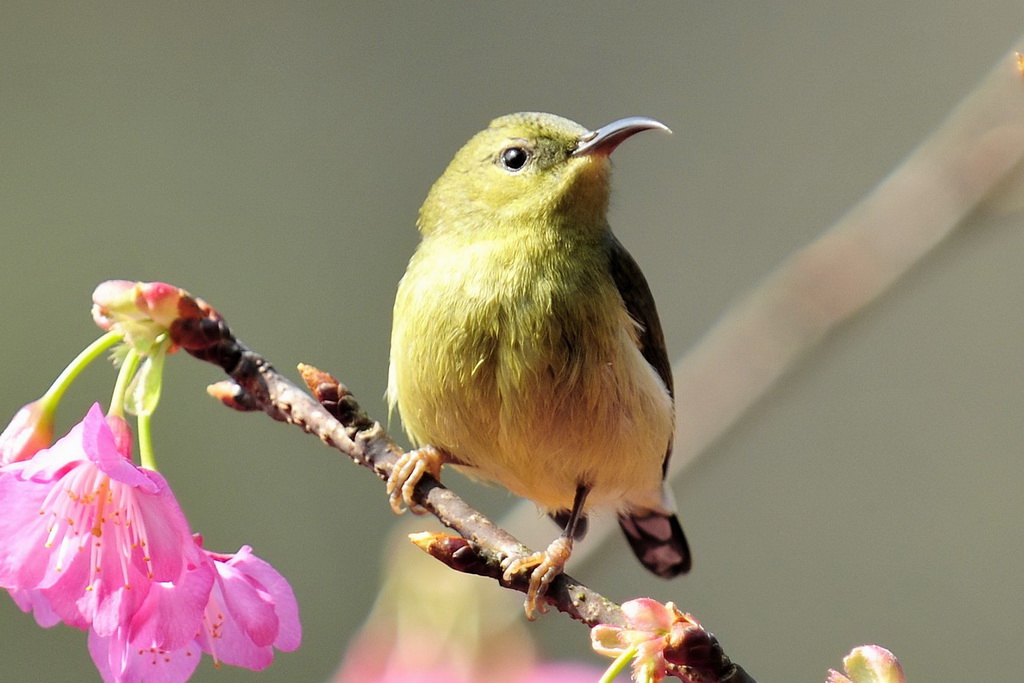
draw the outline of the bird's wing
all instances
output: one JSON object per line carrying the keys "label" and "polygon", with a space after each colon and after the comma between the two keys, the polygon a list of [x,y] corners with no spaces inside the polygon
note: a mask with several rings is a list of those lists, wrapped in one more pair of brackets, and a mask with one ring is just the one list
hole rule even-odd
{"label": "bird's wing", "polygon": [[[674,395],[672,371],[662,329],[653,297],[646,279],[637,263],[621,243],[612,234],[610,238],[609,255],[609,268],[615,284],[629,314],[639,326],[638,333],[638,346],[643,356],[658,374],[664,383],[670,396]],[[671,448],[671,441],[665,456],[663,469],[667,469]]]}
{"label": "bird's wing", "polygon": [[616,238],[612,235],[610,247],[610,271],[619,293],[629,314],[639,325],[638,336],[640,351],[649,364],[655,369],[667,388],[670,395],[673,395],[673,383],[672,372],[662,329],[653,297],[645,277],[634,259]]}

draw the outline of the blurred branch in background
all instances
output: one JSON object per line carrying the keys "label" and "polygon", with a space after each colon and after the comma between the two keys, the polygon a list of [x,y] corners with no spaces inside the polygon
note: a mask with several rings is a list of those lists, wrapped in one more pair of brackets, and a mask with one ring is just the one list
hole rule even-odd
{"label": "blurred branch in background", "polygon": [[[1024,210],[1024,64],[1020,52],[1024,47],[1022,39],[913,153],[869,194],[818,239],[793,255],[751,292],[731,307],[695,347],[674,365],[675,385],[682,388],[676,400],[677,428],[669,476],[678,476],[762,397],[799,357],[806,353],[838,325],[872,302],[975,212],[1009,213]],[[534,505],[524,502],[503,525],[519,535],[521,528],[537,522]],[[606,522],[591,525],[591,538],[604,537],[614,526]],[[592,541],[574,553],[577,561],[601,545]]]}

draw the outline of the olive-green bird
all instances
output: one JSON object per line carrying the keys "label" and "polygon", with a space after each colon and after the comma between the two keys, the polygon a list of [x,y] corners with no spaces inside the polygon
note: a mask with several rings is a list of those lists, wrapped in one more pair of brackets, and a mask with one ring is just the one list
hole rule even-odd
{"label": "olive-green bird", "polygon": [[673,441],[674,417],[671,368],[653,298],[640,268],[612,233],[607,220],[611,153],[623,140],[645,129],[669,129],[651,118],[626,118],[592,131],[566,119],[546,113],[518,113],[496,119],[458,152],[421,207],[418,224],[422,239],[399,286],[394,311],[388,395],[417,449],[402,457],[387,487],[396,510],[412,505],[412,489],[425,471],[437,476],[446,462],[534,501],[563,525],[563,533],[542,553],[506,560],[506,579],[530,571],[526,612],[530,617],[550,582],[561,572],[591,509],[613,509],[639,561],[659,576],[672,577],[689,570],[692,557],[663,480]]}

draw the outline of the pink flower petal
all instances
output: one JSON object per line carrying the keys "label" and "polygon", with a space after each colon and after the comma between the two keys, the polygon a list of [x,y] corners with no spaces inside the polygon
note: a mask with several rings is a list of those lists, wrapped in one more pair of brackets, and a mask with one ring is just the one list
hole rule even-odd
{"label": "pink flower petal", "polygon": [[268,563],[253,554],[250,546],[244,546],[224,564],[238,570],[261,588],[273,603],[278,622],[277,635],[271,642],[277,649],[284,651],[292,651],[298,647],[301,641],[301,626],[298,611],[298,605],[288,581]]}
{"label": "pink flower petal", "polygon": [[182,683],[190,678],[201,658],[201,652],[192,641],[185,646],[172,650],[165,650],[155,647],[139,648],[129,645],[125,633],[129,628],[124,627],[113,634],[103,637],[90,630],[88,644],[91,656],[105,683]]}
{"label": "pink flower petal", "polygon": [[675,612],[665,605],[650,598],[639,598],[622,603],[622,610],[631,626],[638,630],[649,631],[663,631],[667,632],[676,618]]}
{"label": "pink flower petal", "polygon": [[105,474],[114,480],[147,493],[159,493],[160,484],[152,480],[144,470],[135,466],[131,461],[130,441],[128,450],[122,451],[110,424],[104,416],[98,404],[93,404],[82,424],[83,429],[82,433],[81,446],[89,461]]}
{"label": "pink flower petal", "polygon": [[296,601],[289,585],[269,564],[256,557],[248,546],[243,546],[235,555],[207,554],[215,560],[218,576],[207,607],[205,626],[198,639],[200,646],[219,661],[256,670],[262,669],[272,662],[274,646],[285,651],[296,649],[301,639],[301,632]]}
{"label": "pink flower petal", "polygon": [[44,628],[48,628],[61,622],[60,616],[54,611],[41,591],[34,591],[15,589],[10,589],[10,595],[20,609],[24,612],[32,612],[37,623]]}
{"label": "pink flower petal", "polygon": [[201,565],[185,569],[174,583],[162,582],[154,584],[144,603],[132,617],[130,635],[133,648],[149,649],[155,647],[168,650],[180,648],[194,640],[199,630],[215,579],[215,570],[212,562],[207,561]]}

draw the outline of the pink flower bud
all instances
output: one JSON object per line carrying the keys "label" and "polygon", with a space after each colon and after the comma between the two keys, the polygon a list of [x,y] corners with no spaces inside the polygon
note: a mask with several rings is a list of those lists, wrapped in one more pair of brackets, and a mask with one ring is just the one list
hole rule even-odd
{"label": "pink flower bud", "polygon": [[53,409],[37,400],[22,407],[0,435],[0,465],[5,465],[30,458],[39,451],[47,447],[52,443],[54,415]]}
{"label": "pink flower bud", "polygon": [[141,354],[148,355],[159,339],[169,337],[172,343],[167,351],[172,352],[182,345],[188,348],[189,334],[203,336],[205,323],[223,321],[219,313],[202,300],[194,297],[184,290],[163,282],[134,282],[112,279],[101,284],[94,290],[92,316],[97,325],[106,331],[116,333]]}
{"label": "pink flower bud", "polygon": [[906,683],[901,666],[893,653],[877,645],[866,645],[855,648],[842,660],[847,677],[834,670],[830,670],[827,683]]}
{"label": "pink flower bud", "polygon": [[188,293],[181,289],[162,282],[133,282],[121,280],[111,280],[100,284],[93,292],[93,319],[101,329],[118,332],[126,342],[145,354],[155,344],[158,337],[168,332],[175,321],[184,315],[192,316],[195,303]]}
{"label": "pink flower bud", "polygon": [[118,415],[110,414],[105,416],[107,424],[110,428],[114,438],[116,449],[126,459],[130,461],[132,456],[133,436],[130,425],[124,418]]}
{"label": "pink flower bud", "polygon": [[663,604],[649,598],[639,598],[622,603],[622,611],[627,623],[627,627],[599,624],[591,629],[592,646],[595,651],[606,656],[617,657],[632,649],[635,653],[633,661],[634,680],[662,680],[666,673],[667,663],[682,664],[675,649],[683,645],[687,636],[694,637],[688,630],[692,627],[701,630],[700,624],[690,615],[682,612],[671,602]]}
{"label": "pink flower bud", "polygon": [[94,304],[92,311],[94,322],[102,329],[109,331],[115,325],[118,316],[123,316],[130,312],[138,310],[134,304],[134,289],[135,283],[127,280],[110,280],[102,283],[95,289],[92,296]]}

